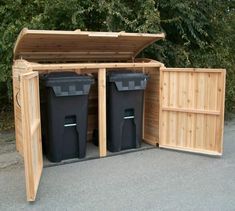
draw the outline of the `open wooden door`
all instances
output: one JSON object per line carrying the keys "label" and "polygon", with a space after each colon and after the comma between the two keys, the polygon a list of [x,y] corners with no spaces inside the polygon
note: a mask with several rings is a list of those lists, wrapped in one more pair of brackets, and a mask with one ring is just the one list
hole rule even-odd
{"label": "open wooden door", "polygon": [[162,68],[160,72],[161,83],[160,88],[160,137],[159,146],[163,148],[167,148],[198,153],[213,155],[222,155],[223,138],[224,116],[225,83],[225,75],[226,71],[222,69],[204,69],[182,68]]}
{"label": "open wooden door", "polygon": [[22,124],[23,153],[24,158],[25,172],[26,183],[27,199],[29,201],[34,201],[35,199],[43,167],[42,150],[41,134],[40,113],[39,87],[39,79],[38,72],[29,72],[21,75],[20,83],[21,97]]}

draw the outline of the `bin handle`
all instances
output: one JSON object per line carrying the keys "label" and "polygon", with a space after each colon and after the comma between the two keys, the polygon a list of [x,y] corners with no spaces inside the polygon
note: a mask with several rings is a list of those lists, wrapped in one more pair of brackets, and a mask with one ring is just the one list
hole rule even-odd
{"label": "bin handle", "polygon": [[64,124],[64,127],[72,127],[78,125],[75,123],[71,123],[73,124]]}
{"label": "bin handle", "polygon": [[127,116],[125,117],[123,118],[125,119],[134,119],[134,116]]}

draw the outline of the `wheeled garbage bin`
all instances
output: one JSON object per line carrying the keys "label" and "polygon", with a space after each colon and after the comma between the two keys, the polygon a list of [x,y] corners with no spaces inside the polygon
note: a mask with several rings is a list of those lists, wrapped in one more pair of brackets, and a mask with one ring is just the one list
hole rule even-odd
{"label": "wheeled garbage bin", "polygon": [[88,106],[88,95],[91,84],[95,82],[92,76],[84,75],[79,75],[74,72],[53,72],[42,77],[43,85],[46,89],[46,99],[44,104],[46,108],[40,110],[45,112],[46,116],[44,121],[42,121],[42,129],[44,129],[45,139],[46,157],[52,162],[59,162],[62,160],[74,158],[81,158],[85,157],[86,151],[87,126]]}
{"label": "wheeled garbage bin", "polygon": [[132,72],[124,70],[123,71],[109,72],[107,76],[107,134],[108,150],[112,152],[117,152],[121,150],[129,149],[133,148],[137,148],[141,146],[142,136],[142,126],[143,104],[144,91],[146,87],[147,83],[148,75],[138,72]]}

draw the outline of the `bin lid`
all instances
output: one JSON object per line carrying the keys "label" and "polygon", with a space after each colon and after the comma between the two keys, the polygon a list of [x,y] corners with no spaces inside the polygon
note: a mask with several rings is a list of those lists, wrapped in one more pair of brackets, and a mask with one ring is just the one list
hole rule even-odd
{"label": "bin lid", "polygon": [[58,84],[60,83],[75,82],[88,82],[93,83],[94,80],[92,76],[87,75],[83,74],[78,74],[74,72],[52,72],[48,74],[45,74],[41,79],[45,81],[46,83],[47,84],[52,84],[54,82]]}
{"label": "bin lid", "polygon": [[40,78],[44,83],[46,87],[49,87],[53,89],[55,96],[60,97],[67,96],[71,96],[86,95],[89,93],[90,87],[94,82],[94,80],[92,76],[84,75],[79,75],[73,72],[55,72],[47,74]]}
{"label": "bin lid", "polygon": [[140,90],[144,90],[146,87],[149,76],[146,74],[138,72],[133,72],[122,70],[124,71],[118,72],[112,72],[108,73],[107,81],[109,82],[113,82],[115,84],[118,91],[129,91]]}
{"label": "bin lid", "polygon": [[121,71],[108,72],[107,76],[108,76],[107,78],[108,82],[113,82],[123,80],[128,80],[141,79],[139,80],[145,79],[147,80],[148,79],[148,75],[141,72],[133,72],[126,70],[119,70]]}
{"label": "bin lid", "polygon": [[104,62],[109,61],[126,61],[134,58],[145,48],[156,41],[165,38],[163,33],[158,34],[138,33],[114,32],[97,32],[74,30],[76,31],[66,31],[44,30],[31,30],[24,28],[19,35],[15,44],[14,51],[14,59],[24,59],[30,62],[56,62],[77,61],[81,62],[100,61]]}

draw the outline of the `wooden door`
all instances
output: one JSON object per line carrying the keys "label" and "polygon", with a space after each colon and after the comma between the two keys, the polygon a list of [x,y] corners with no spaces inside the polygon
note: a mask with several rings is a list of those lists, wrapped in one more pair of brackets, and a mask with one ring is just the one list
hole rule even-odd
{"label": "wooden door", "polygon": [[20,81],[21,97],[22,124],[23,151],[25,171],[26,184],[27,198],[28,201],[34,201],[36,196],[43,167],[42,150],[41,134],[40,113],[39,85],[39,77],[37,72],[30,72],[22,75]]}
{"label": "wooden door", "polygon": [[225,81],[225,70],[221,69],[204,69],[182,68],[162,68],[160,72],[160,78],[161,82],[160,87],[160,137],[159,146],[163,148],[168,148],[178,150],[214,155],[222,155],[223,138],[224,116]]}

